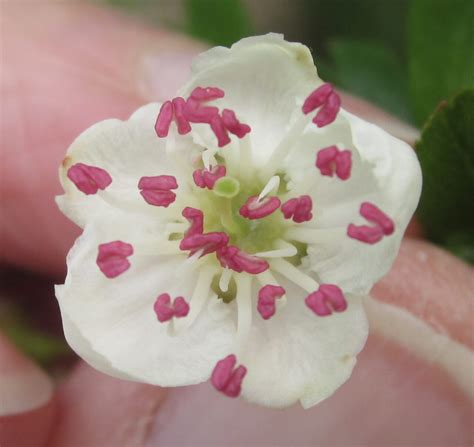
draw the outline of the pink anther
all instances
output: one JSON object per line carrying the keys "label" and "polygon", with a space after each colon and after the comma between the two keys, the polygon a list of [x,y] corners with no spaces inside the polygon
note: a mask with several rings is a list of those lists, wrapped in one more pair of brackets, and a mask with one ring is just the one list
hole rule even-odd
{"label": "pink anther", "polygon": [[133,254],[133,245],[118,240],[112,242],[100,244],[98,247],[98,255],[96,261],[99,268],[106,277],[110,278],[114,278],[128,270],[131,264],[127,258]]}
{"label": "pink anther", "polygon": [[162,105],[155,124],[155,130],[158,137],[163,138],[168,135],[170,126],[173,119],[176,121],[177,129],[179,134],[182,135],[189,133],[191,130],[191,126],[185,115],[185,111],[186,101],[181,97],[176,97],[171,101],[167,101]]}
{"label": "pink anther", "polygon": [[215,366],[211,376],[211,382],[216,389],[229,397],[238,397],[241,392],[241,384],[247,372],[246,366],[241,365],[235,368],[237,360],[235,355],[232,354],[217,362],[216,366]]}
{"label": "pink anther", "polygon": [[229,245],[221,248],[216,251],[217,257],[222,267],[231,269],[240,273],[244,271],[250,274],[258,274],[266,271],[269,267],[268,262],[263,259],[248,254],[241,250],[235,246]]}
{"label": "pink anther", "polygon": [[334,145],[325,148],[318,151],[316,159],[315,165],[320,171],[322,175],[331,177],[335,174],[342,180],[346,180],[350,177],[352,162],[351,160],[352,156],[351,151],[347,150],[340,150]]}
{"label": "pink anther", "polygon": [[196,87],[191,93],[190,97],[196,100],[201,101],[209,101],[221,98],[223,98],[225,95],[224,91],[216,87],[205,87],[207,88],[200,87]]}
{"label": "pink anther", "polygon": [[313,216],[311,211],[313,206],[311,197],[307,195],[304,195],[299,197],[290,199],[282,205],[281,210],[283,214],[286,219],[292,219],[295,223],[300,223],[311,220]]}
{"label": "pink anther", "polygon": [[258,196],[252,196],[247,199],[245,204],[240,208],[239,213],[244,217],[250,219],[258,219],[263,218],[271,214],[279,208],[281,204],[281,202],[279,198],[275,196],[267,196],[258,201]]}
{"label": "pink anther", "polygon": [[207,188],[211,190],[213,189],[216,182],[218,180],[226,175],[226,167],[222,165],[217,165],[209,169],[205,168],[195,170],[193,174],[193,178],[196,185],[201,188]]}
{"label": "pink anther", "polygon": [[185,107],[186,103],[184,99],[180,97],[177,97],[172,100],[174,111],[174,116],[177,124],[178,134],[183,135],[189,133],[191,130],[191,126],[189,122],[185,116]]}
{"label": "pink anther", "polygon": [[170,294],[164,293],[158,296],[154,304],[154,310],[157,317],[158,321],[162,322],[166,322],[172,319],[173,317],[178,318],[184,317],[188,315],[190,307],[186,300],[182,297],[177,297],[171,302]]}
{"label": "pink anther", "polygon": [[212,130],[216,137],[218,141],[218,147],[223,147],[231,141],[222,119],[218,114],[211,119],[210,124]]}
{"label": "pink anther", "polygon": [[347,235],[352,238],[368,244],[374,244],[380,241],[384,237],[383,231],[379,226],[374,227],[365,225],[359,225],[349,224],[347,231]]}
{"label": "pink anther", "polygon": [[276,299],[281,298],[286,292],[284,288],[280,286],[272,285],[269,284],[262,287],[259,291],[258,298],[257,309],[263,319],[267,320],[275,314],[276,310]]}
{"label": "pink anther", "polygon": [[186,105],[184,111],[186,119],[190,122],[195,123],[203,123],[210,124],[214,117],[218,116],[219,112],[218,108],[213,106],[202,106],[200,102],[196,99],[191,97],[186,101]]}
{"label": "pink anther", "polygon": [[214,252],[227,245],[229,241],[229,236],[223,232],[208,232],[210,233],[187,235],[181,240],[179,248],[184,251],[190,251],[190,255],[192,255],[199,251],[202,251],[201,256]]}
{"label": "pink anther", "polygon": [[341,106],[341,100],[339,95],[334,90],[331,84],[325,83],[312,92],[306,99],[302,107],[303,114],[308,114],[320,108],[312,121],[319,127],[323,127],[333,122],[336,118]]}
{"label": "pink anther", "polygon": [[373,203],[365,202],[361,204],[360,210],[360,214],[369,221],[374,223],[381,228],[385,236],[391,235],[394,231],[394,221],[390,218],[376,206]]}
{"label": "pink anther", "polygon": [[190,207],[185,207],[182,212],[182,215],[189,221],[190,225],[189,229],[185,232],[185,237],[192,236],[196,234],[203,234],[203,223],[204,217],[202,211],[198,209]]}
{"label": "pink anther", "polygon": [[305,115],[310,113],[317,109],[317,108],[322,106],[327,100],[329,96],[333,91],[333,86],[329,83],[324,83],[311,93],[306,99],[302,107],[302,110]]}
{"label": "pink anther", "polygon": [[331,315],[333,311],[338,312],[344,312],[347,308],[347,302],[342,291],[338,286],[330,284],[322,284],[317,291],[310,294],[305,300],[306,305],[316,314],[319,316],[326,316]]}
{"label": "pink anther", "polygon": [[67,176],[81,192],[87,195],[96,194],[99,189],[103,190],[112,183],[112,179],[108,172],[103,169],[81,163],[76,163],[68,169]]}
{"label": "pink anther", "polygon": [[170,126],[172,121],[174,112],[173,109],[173,105],[171,101],[167,101],[162,105],[155,124],[155,130],[158,137],[163,138],[167,136],[169,131]]}
{"label": "pink anther", "polygon": [[236,116],[235,112],[229,109],[224,109],[222,113],[222,120],[226,129],[231,133],[235,135],[239,138],[243,138],[243,137],[252,130],[249,125],[240,123]]}
{"label": "pink anther", "polygon": [[139,182],[138,185],[141,194],[147,203],[156,206],[167,207],[176,200],[176,194],[170,190],[179,188],[175,176],[165,175],[159,175],[161,176],[142,177]]}
{"label": "pink anther", "polygon": [[328,97],[325,103],[317,113],[312,121],[320,128],[330,124],[335,120],[340,109],[341,103],[340,96],[336,92],[332,92]]}
{"label": "pink anther", "polygon": [[384,235],[387,236],[393,234],[395,227],[393,220],[390,218],[376,206],[368,202],[363,202],[360,208],[360,214],[370,222],[374,223],[374,226],[360,225],[349,224],[347,231],[348,236],[359,241],[370,244],[374,244],[380,241]]}

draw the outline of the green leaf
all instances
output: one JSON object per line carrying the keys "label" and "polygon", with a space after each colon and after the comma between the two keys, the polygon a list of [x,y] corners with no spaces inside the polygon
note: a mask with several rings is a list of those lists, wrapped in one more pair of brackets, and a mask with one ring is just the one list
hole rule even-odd
{"label": "green leaf", "polygon": [[185,9],[187,20],[187,24],[186,31],[194,37],[205,40],[212,44],[219,45],[229,46],[238,40],[246,36],[253,34],[253,27],[246,9],[242,4],[240,0],[185,0]]}
{"label": "green leaf", "polygon": [[422,168],[424,178],[422,195],[418,212],[419,217],[428,237],[467,259],[471,258],[474,248],[474,209],[473,205],[474,187],[474,90],[470,89],[459,94],[449,102],[443,102],[429,119],[423,130],[420,141],[415,145]]}
{"label": "green leaf", "polygon": [[474,0],[413,0],[409,18],[409,24],[408,29],[410,85],[415,115],[418,123],[422,123],[441,100],[449,98],[453,94],[463,88],[474,87],[474,57],[473,53],[474,35]]}
{"label": "green leaf", "polygon": [[336,83],[344,89],[368,100],[390,112],[408,121],[410,120],[410,115],[408,103],[408,88],[406,74],[393,51],[381,44],[371,41],[359,41],[340,39],[331,42],[329,46],[329,53],[333,61],[336,74]]}

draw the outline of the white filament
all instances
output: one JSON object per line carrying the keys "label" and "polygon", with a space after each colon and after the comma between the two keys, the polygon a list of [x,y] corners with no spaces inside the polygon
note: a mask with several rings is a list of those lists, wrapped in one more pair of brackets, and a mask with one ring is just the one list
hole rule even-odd
{"label": "white filament", "polygon": [[278,190],[278,189],[280,182],[280,177],[278,176],[274,176],[269,179],[269,180],[258,197],[258,201],[260,201],[273,191]]}
{"label": "white filament", "polygon": [[290,263],[282,259],[271,260],[271,268],[287,278],[294,283],[309,293],[316,291],[319,287],[318,283],[310,277],[302,272],[297,268]]}
{"label": "white filament", "polygon": [[252,321],[252,305],[251,292],[252,276],[245,274],[234,275],[237,287],[236,301],[237,305],[237,331],[236,338],[237,352],[244,347],[250,333]]}
{"label": "white filament", "polygon": [[228,291],[228,287],[231,279],[233,275],[233,271],[232,270],[228,268],[224,268],[220,277],[219,283],[219,287],[221,291],[226,292]]}

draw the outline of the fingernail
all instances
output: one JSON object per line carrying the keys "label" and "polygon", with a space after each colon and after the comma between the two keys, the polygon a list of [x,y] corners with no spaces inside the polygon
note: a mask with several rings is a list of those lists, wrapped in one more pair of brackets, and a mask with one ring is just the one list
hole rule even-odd
{"label": "fingernail", "polygon": [[52,381],[45,372],[44,372],[31,361],[18,351],[4,336],[0,335],[0,417],[14,415],[26,412],[40,407],[44,405],[52,398],[53,392],[53,386]]}

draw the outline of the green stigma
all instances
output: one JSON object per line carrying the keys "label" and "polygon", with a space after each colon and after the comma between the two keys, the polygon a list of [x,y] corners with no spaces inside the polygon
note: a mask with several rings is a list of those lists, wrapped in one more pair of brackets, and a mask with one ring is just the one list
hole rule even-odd
{"label": "green stigma", "polygon": [[240,191],[240,182],[236,179],[230,176],[226,176],[219,179],[215,184],[213,189],[213,193],[220,197],[228,198],[232,198],[236,196]]}

